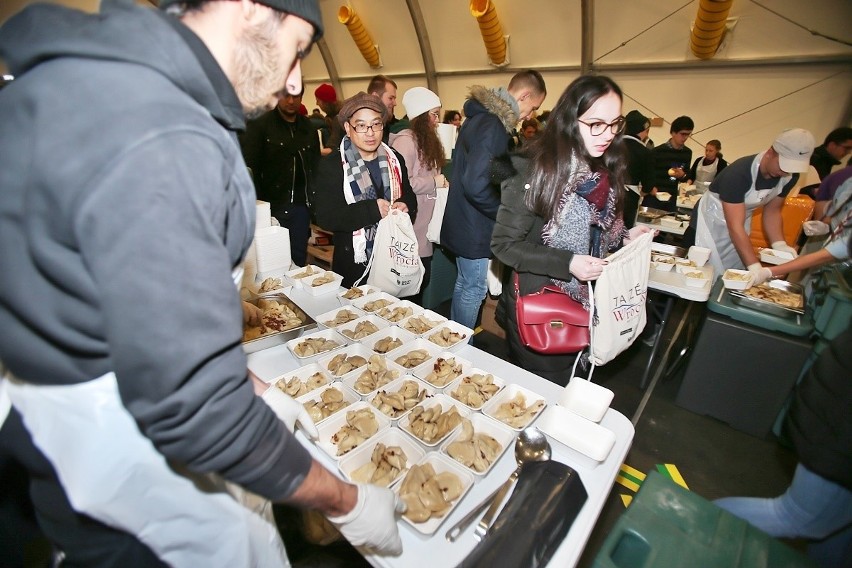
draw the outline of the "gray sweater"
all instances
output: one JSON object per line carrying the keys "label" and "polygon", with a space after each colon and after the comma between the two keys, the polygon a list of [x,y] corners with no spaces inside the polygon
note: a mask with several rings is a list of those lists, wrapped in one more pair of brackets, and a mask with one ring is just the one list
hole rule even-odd
{"label": "gray sweater", "polygon": [[201,41],[181,24],[158,11],[106,0],[98,16],[54,6],[33,5],[8,21],[0,31],[0,55],[18,78],[0,92],[0,359],[22,380],[45,385],[77,384],[115,371],[122,400],[142,431],[165,457],[198,472],[215,472],[263,496],[279,500],[297,488],[310,468],[310,456],[252,390],[246,378],[246,359],[241,347],[241,306],[231,274],[249,246],[254,227],[254,193],[234,133],[244,125],[241,108],[231,85]]}

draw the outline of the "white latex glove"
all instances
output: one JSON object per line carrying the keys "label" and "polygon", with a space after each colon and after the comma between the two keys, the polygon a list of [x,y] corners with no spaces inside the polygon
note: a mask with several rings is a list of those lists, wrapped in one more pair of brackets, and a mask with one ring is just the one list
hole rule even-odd
{"label": "white latex glove", "polygon": [[405,511],[405,506],[390,489],[369,484],[357,484],[358,496],[356,504],[350,512],[342,516],[329,519],[353,546],[364,546],[377,553],[396,556],[402,553],[402,544],[397,525],[396,513]]}
{"label": "white latex glove", "polygon": [[814,236],[827,235],[830,229],[829,225],[821,221],[815,220],[803,222],[803,230],[807,237]]}
{"label": "white latex glove", "polygon": [[261,396],[264,401],[275,413],[291,432],[295,432],[295,427],[298,424],[304,433],[312,439],[316,440],[319,436],[318,429],[302,404],[297,401],[273,385],[268,388]]}
{"label": "white latex glove", "polygon": [[435,182],[435,186],[436,188],[440,188],[447,187],[448,186],[446,178],[443,174],[440,174],[434,177]]}
{"label": "white latex glove", "polygon": [[773,277],[770,269],[762,266],[760,263],[753,263],[747,267],[751,276],[747,287],[757,286],[767,281]]}
{"label": "white latex glove", "polygon": [[771,244],[771,248],[775,250],[782,251],[786,252],[792,255],[793,258],[797,258],[798,254],[795,249],[788,245],[783,241],[776,241]]}

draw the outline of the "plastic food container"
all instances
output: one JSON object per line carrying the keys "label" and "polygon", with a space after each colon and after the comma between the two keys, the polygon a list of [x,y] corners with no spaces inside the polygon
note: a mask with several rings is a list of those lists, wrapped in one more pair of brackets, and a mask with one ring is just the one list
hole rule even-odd
{"label": "plastic food container", "polygon": [[442,324],[423,334],[422,336],[441,348],[450,351],[456,351],[462,348],[468,344],[473,334],[473,330],[459,323],[452,320],[448,320]]}
{"label": "plastic food container", "polygon": [[[416,523],[403,516],[403,522],[407,523],[415,530],[425,535],[433,535],[447,518],[451,517],[455,509],[465,496],[474,483],[474,477],[467,468],[444,455],[437,452],[428,452],[418,465],[428,463],[432,466],[436,474],[451,472],[457,476],[462,486],[460,494],[451,504],[448,510],[440,517],[433,516],[423,523]],[[398,494],[405,477],[391,488]]]}
{"label": "plastic food container", "polygon": [[733,290],[743,290],[747,288],[750,280],[749,271],[745,270],[731,269],[727,269],[722,276],[725,288]]}
{"label": "plastic food container", "polygon": [[487,468],[480,472],[475,469],[460,462],[451,456],[448,450],[450,445],[461,437],[463,433],[462,427],[457,428],[446,440],[441,446],[441,452],[461,465],[476,476],[483,476],[487,475],[509,447],[513,445],[516,433],[506,426],[488,417],[478,413],[474,413],[468,417],[473,427],[474,435],[479,434],[486,434],[492,437],[501,445],[501,449],[490,463]]}
{"label": "plastic food container", "polygon": [[[308,334],[289,340],[286,344],[288,348],[297,360],[304,362],[312,361],[325,356],[332,352],[344,347],[348,344],[348,340],[332,329],[325,329],[320,331]],[[300,347],[311,340],[318,340],[320,339],[337,342],[337,346],[323,351],[307,355],[301,353]]]}
{"label": "plastic food container", "polygon": [[336,460],[338,460],[349,452],[338,455],[338,446],[333,440],[334,436],[347,424],[347,416],[350,412],[354,412],[365,408],[370,410],[378,425],[377,431],[371,436],[367,438],[349,451],[353,451],[362,444],[371,439],[386,429],[390,427],[390,420],[380,412],[364,401],[359,401],[351,405],[342,411],[336,413],[318,425],[319,437],[315,444],[331,457]]}
{"label": "plastic food container", "polygon": [[400,428],[421,444],[430,448],[436,448],[456,430],[458,426],[447,431],[444,435],[437,439],[430,441],[423,440],[414,433],[411,429],[411,422],[413,409],[421,406],[424,410],[434,408],[436,405],[441,407],[441,412],[446,413],[455,407],[462,419],[470,416],[471,412],[467,407],[445,395],[441,394],[437,394],[432,397],[425,400],[412,409],[408,414],[399,420],[398,424]]}
{"label": "plastic food container", "polygon": [[300,288],[304,287],[304,279],[320,274],[324,274],[325,270],[317,265],[308,265],[293,269],[285,273],[286,276],[295,288]]}
{"label": "plastic food container", "polygon": [[338,467],[349,482],[356,482],[352,476],[354,471],[371,462],[373,452],[376,446],[381,443],[388,447],[398,446],[406,457],[406,466],[388,486],[389,488],[402,479],[409,470],[410,466],[421,461],[426,454],[426,451],[397,428],[387,428],[374,436],[367,442],[345,455],[339,460]]}
{"label": "plastic food container", "polygon": [[[547,405],[546,400],[540,395],[517,384],[509,384],[504,389],[485,404],[481,410],[484,414],[511,428],[516,431],[520,431],[534,422],[541,414],[544,409]],[[525,407],[528,409],[539,402],[541,407],[536,411],[527,413],[524,420],[511,424],[499,416],[501,412],[501,405],[508,403],[514,399],[520,394],[523,398]]]}
{"label": "plastic food container", "polygon": [[691,246],[687,254],[687,258],[695,262],[697,266],[702,267],[706,264],[710,257],[711,252],[709,248],[702,247],[698,246]]}

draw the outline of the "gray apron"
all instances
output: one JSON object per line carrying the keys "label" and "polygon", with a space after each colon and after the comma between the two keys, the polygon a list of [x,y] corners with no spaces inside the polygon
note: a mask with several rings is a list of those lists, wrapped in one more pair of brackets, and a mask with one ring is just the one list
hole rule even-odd
{"label": "gray apron", "polygon": [[[722,275],[726,269],[732,268],[741,269],[745,267],[731,239],[725,220],[723,208],[718,193],[707,192],[698,203],[698,219],[696,229],[696,245],[708,248],[711,252],[710,260],[716,275]],[[746,209],[745,226],[746,232],[749,233],[751,220],[754,210],[768,203],[780,194],[785,184],[790,181],[790,176],[782,177],[773,188],[759,190],[754,186],[759,175],[759,165],[765,151],[754,157],[751,169],[751,186],[745,195],[744,204]]]}

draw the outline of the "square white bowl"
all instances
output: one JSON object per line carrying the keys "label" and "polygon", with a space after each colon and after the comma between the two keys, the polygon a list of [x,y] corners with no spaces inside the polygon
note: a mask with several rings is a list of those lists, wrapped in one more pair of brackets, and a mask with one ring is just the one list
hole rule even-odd
{"label": "square white bowl", "polygon": [[343,382],[365,400],[371,400],[376,391],[384,388],[393,381],[407,374],[407,370],[396,364],[385,356],[376,354],[363,346],[360,346],[373,357],[374,356],[380,358],[384,363],[390,375],[382,378],[387,382],[381,382],[376,383],[373,389],[363,393],[359,383],[363,375],[370,370],[366,367],[362,367],[350,373],[343,377]]}
{"label": "square white bowl", "polygon": [[423,311],[422,307],[408,300],[400,300],[395,303],[380,309],[374,313],[380,317],[386,320],[392,324],[397,324],[409,317],[419,314]]}
{"label": "square white bowl", "polygon": [[616,441],[616,435],[610,430],[590,420],[584,418],[558,405],[554,405],[545,410],[536,425],[545,434],[568,447],[598,462],[605,461]]}
{"label": "square white bowl", "polygon": [[563,390],[558,402],[559,405],[593,422],[600,422],[613,401],[614,393],[610,389],[575,376]]}
{"label": "square white bowl", "polygon": [[673,270],[675,265],[672,263],[668,263],[656,261],[651,261],[650,265],[652,270],[663,272],[669,272]]}
{"label": "square white bowl", "polygon": [[332,383],[334,379],[331,376],[327,371],[323,371],[320,366],[315,363],[310,363],[290,372],[278,376],[267,382],[272,386],[278,387],[279,382],[286,383],[293,379],[298,379],[304,385],[307,379],[317,373],[321,374],[325,382],[321,385],[313,389],[306,390],[299,394],[289,395],[295,398],[308,394],[312,391]]}
{"label": "square white bowl", "polygon": [[764,263],[776,265],[782,264],[793,260],[793,255],[787,251],[781,250],[776,250],[769,248],[764,248],[760,250],[760,261]]}
{"label": "square white bowl", "polygon": [[314,401],[319,402],[322,396],[327,390],[332,389],[340,391],[343,395],[343,400],[347,402],[347,405],[331,413],[326,417],[316,422],[317,425],[324,422],[339,412],[348,409],[352,405],[360,401],[360,397],[340,382],[335,382],[323,388],[315,390],[299,397],[295,400],[305,406],[309,403]]}
{"label": "square white bowl", "polygon": [[[384,320],[372,314],[365,314],[360,317],[346,324],[341,325],[335,328],[337,332],[345,337],[349,341],[356,342],[360,342],[380,332],[384,329],[388,328],[390,324]],[[371,334],[356,338],[348,336],[345,332],[349,332],[354,334],[357,329],[368,322],[372,324],[378,329]],[[361,332],[365,334],[367,330],[362,328]]]}
{"label": "square white bowl", "polygon": [[[547,405],[546,400],[540,395],[517,384],[508,384],[504,389],[485,404],[482,409],[483,413],[512,429],[519,432],[534,422],[541,414],[544,409]],[[530,417],[522,424],[514,425],[508,423],[498,417],[497,414],[501,405],[510,401],[518,394],[523,395],[525,407],[528,408],[539,401],[544,404],[534,415]]]}
{"label": "square white bowl", "polygon": [[[381,330],[377,333],[367,338],[360,340],[361,344],[371,349],[375,352],[381,354],[387,354],[407,343],[417,338],[415,335],[395,325],[391,325]],[[401,344],[386,351],[377,350],[376,343],[388,338],[398,340]]]}
{"label": "square white bowl", "polygon": [[[423,401],[415,407],[422,407],[429,410],[437,405],[441,406],[441,412],[446,413],[454,407],[462,418],[466,418],[470,416],[471,410],[457,401],[445,395],[439,393]],[[397,423],[399,427],[419,443],[430,448],[436,448],[456,430],[458,426],[451,429],[438,439],[428,442],[419,438],[410,428],[411,412],[402,417]]]}
{"label": "square white bowl", "polygon": [[[317,446],[335,460],[339,460],[344,455],[337,456],[337,445],[331,440],[334,436],[347,422],[346,418],[348,413],[356,411],[365,407],[370,410],[378,423],[378,429],[374,435],[366,439],[371,439],[384,430],[390,427],[390,420],[380,412],[364,401],[359,401],[352,404],[343,411],[334,414],[317,426],[319,433],[319,437],[316,443]],[[349,451],[353,451],[362,444],[360,444]]]}
{"label": "square white bowl", "polygon": [[473,467],[469,467],[452,457],[448,451],[448,447],[460,437],[463,432],[462,427],[457,428],[445,441],[440,448],[441,453],[454,460],[476,476],[483,476],[487,475],[509,447],[513,445],[516,433],[505,425],[479,413],[473,413],[467,418],[472,423],[474,434],[486,434],[492,437],[500,444],[502,448],[486,469],[481,472],[476,471]]}
{"label": "square white bowl", "polygon": [[709,259],[711,252],[712,251],[708,248],[697,246],[691,246],[688,251],[687,258],[694,261],[696,265],[700,267],[705,265]]}
{"label": "square white bowl", "polygon": [[[710,280],[708,275],[697,269],[692,269],[694,270],[682,273],[687,286],[697,288],[703,288],[708,285]],[[700,276],[696,275],[700,274]]]}
{"label": "square white bowl", "polygon": [[293,287],[292,282],[283,274],[279,276],[270,276],[269,279],[276,279],[281,282],[279,287],[265,292],[259,292],[260,286],[267,278],[262,279],[261,281],[247,287],[252,296],[261,297],[265,297],[270,295],[283,294],[287,295]]}
{"label": "square white bowl", "polygon": [[[443,516],[437,518],[433,517],[422,523],[414,523],[404,516],[402,521],[408,524],[415,530],[425,535],[433,535],[446,519],[451,516],[455,509],[473,485],[475,479],[468,469],[448,457],[437,452],[428,452],[417,465],[428,463],[432,466],[436,474],[450,472],[457,475],[462,485],[462,489],[458,497],[451,504],[449,508]],[[393,486],[393,491],[399,494],[404,477]]]}
{"label": "square white bowl", "polygon": [[[448,351],[456,351],[466,346],[472,338],[473,330],[459,323],[449,319],[448,321],[438,326],[422,336],[440,347]],[[443,334],[444,329],[448,329],[451,336],[452,343],[448,345],[444,345],[435,339],[439,334]]]}
{"label": "square white bowl", "polygon": [[[381,292],[379,288],[369,285],[363,284],[358,286],[354,286],[341,292],[338,296],[343,303],[348,304],[353,301],[358,300],[371,295]],[[356,298],[345,298],[346,294],[356,288],[364,293]]]}
{"label": "square white bowl", "polygon": [[[412,316],[398,323],[399,326],[415,335],[421,336],[447,321],[448,319],[433,311],[429,310],[424,310],[420,313]],[[416,322],[411,321],[416,319]]]}
{"label": "square white bowl", "polygon": [[381,309],[384,305],[377,307],[373,305],[378,299],[388,303],[386,305],[390,305],[399,301],[397,298],[382,291],[349,302],[366,313],[374,313]]}
{"label": "square white bowl", "polygon": [[[332,329],[326,329],[304,335],[291,340],[286,343],[287,347],[296,359],[304,362],[313,361],[330,353],[344,347],[348,344],[348,340],[337,333]],[[296,348],[303,342],[312,339],[323,339],[337,342],[338,346],[331,349],[319,352],[312,355],[300,355]]]}
{"label": "square white bowl", "polygon": [[391,487],[405,476],[411,466],[422,460],[426,453],[422,447],[398,429],[392,427],[385,429],[374,436],[367,442],[343,456],[338,463],[338,467],[346,479],[351,482],[356,483],[352,476],[353,472],[366,464],[370,463],[375,446],[380,443],[388,447],[398,446],[406,456],[406,466],[387,487]]}
{"label": "square white bowl", "polygon": [[[309,264],[302,267],[298,267],[288,271],[284,274],[290,281],[295,288],[304,288],[304,278],[312,277],[315,274],[323,274],[326,270],[316,265]],[[305,274],[308,270],[312,271],[310,275]]]}
{"label": "square white bowl", "polygon": [[[449,351],[444,351],[422,365],[414,369],[413,374],[427,383],[442,391],[456,379],[464,374],[472,367],[472,363],[460,357]],[[445,384],[435,381],[435,379],[430,380],[430,376],[436,369],[436,367],[439,363],[439,358],[446,361],[451,360],[454,362],[454,366],[460,366],[461,368],[458,375],[447,379]]]}
{"label": "square white bowl", "polygon": [[[338,374],[331,370],[327,367],[333,358],[339,355],[344,355],[348,358],[354,356],[360,356],[368,361],[373,352],[356,343],[347,346],[342,350],[338,350],[333,354],[320,358],[318,362],[321,368],[330,374],[334,379],[342,379],[349,374],[359,369],[364,369],[367,363],[362,366],[355,369],[351,369],[343,373]],[[343,339],[347,338],[337,335]]]}
{"label": "square white bowl", "polygon": [[[344,325],[359,318],[365,316],[364,312],[353,306],[349,305],[334,309],[319,315],[314,318],[319,328],[336,328],[341,325]],[[349,319],[346,320],[341,323],[335,323],[336,318],[339,316],[344,317],[343,314],[348,314]]]}
{"label": "square white bowl", "polygon": [[[498,394],[504,388],[506,384],[504,380],[488,372],[478,368],[470,368],[446,387],[443,393],[465,405],[473,410],[480,410],[485,404],[489,400]],[[453,394],[463,383],[473,375],[481,375],[485,376],[490,375],[493,383],[498,389],[479,405],[473,405],[459,399]]]}
{"label": "square white bowl", "polygon": [[[303,289],[308,295],[317,296],[339,291],[343,278],[344,277],[331,271],[327,271],[322,274],[308,278],[303,279]],[[325,278],[326,274],[332,277],[332,281],[316,285],[313,283],[321,278]]]}
{"label": "square white bowl", "polygon": [[[365,400],[378,409],[374,401],[379,394],[384,392],[389,394],[398,392],[406,381],[411,381],[415,383],[418,389],[418,393],[425,392],[425,399],[434,396],[438,391],[433,387],[409,374],[407,374],[396,379],[375,391]],[[397,415],[384,414],[390,419],[395,421],[400,419],[408,413],[410,409],[399,412]]]}
{"label": "square white bowl", "polygon": [[744,279],[736,278],[734,276],[749,276],[749,270],[727,269],[722,276],[725,288],[735,290],[743,290],[747,288],[749,283],[749,278]]}
{"label": "square white bowl", "polygon": [[[443,350],[433,343],[426,340],[421,337],[415,337],[415,338],[387,354],[388,358],[413,373],[413,370],[429,360],[435,357]],[[403,358],[414,350],[422,350],[426,352],[426,358],[422,361],[416,364],[404,362],[401,358]]]}

